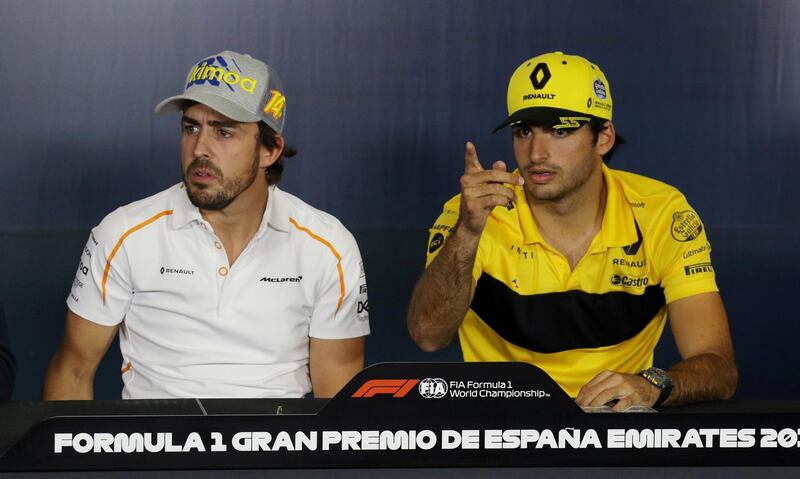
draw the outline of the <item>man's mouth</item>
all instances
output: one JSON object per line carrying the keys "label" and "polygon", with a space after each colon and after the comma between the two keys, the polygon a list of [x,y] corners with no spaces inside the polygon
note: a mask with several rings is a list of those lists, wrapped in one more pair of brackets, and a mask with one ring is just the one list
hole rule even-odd
{"label": "man's mouth", "polygon": [[193,182],[203,184],[213,182],[217,180],[222,180],[223,176],[216,166],[207,159],[196,159],[188,166],[186,175],[187,179]]}
{"label": "man's mouth", "polygon": [[202,168],[197,168],[192,171],[191,174],[193,176],[200,179],[206,179],[210,180],[215,178],[215,176],[213,172],[209,170]]}
{"label": "man's mouth", "polygon": [[553,179],[556,175],[556,171],[548,169],[540,168],[532,168],[527,171],[529,177],[533,183],[538,184],[543,184],[547,183]]}
{"label": "man's mouth", "polygon": [[216,179],[215,174],[211,171],[207,169],[203,168],[197,168],[190,171],[189,176],[190,181],[198,186],[203,185],[209,185],[213,183]]}

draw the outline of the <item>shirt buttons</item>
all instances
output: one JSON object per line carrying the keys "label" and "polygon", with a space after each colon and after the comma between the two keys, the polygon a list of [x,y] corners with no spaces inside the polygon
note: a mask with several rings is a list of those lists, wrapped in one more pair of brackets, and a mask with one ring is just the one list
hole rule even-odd
{"label": "shirt buttons", "polygon": [[217,249],[222,249],[222,246],[220,242],[216,241],[215,240],[214,244]]}
{"label": "shirt buttons", "polygon": [[220,276],[227,276],[228,272],[228,270],[225,266],[219,268],[218,272]]}

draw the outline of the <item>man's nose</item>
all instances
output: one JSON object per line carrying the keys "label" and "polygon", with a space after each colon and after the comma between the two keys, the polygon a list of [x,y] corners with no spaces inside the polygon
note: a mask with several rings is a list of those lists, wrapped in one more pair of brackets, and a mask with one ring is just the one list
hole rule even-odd
{"label": "man's nose", "polygon": [[547,132],[541,131],[537,128],[532,131],[529,146],[529,160],[533,162],[538,162],[547,159],[549,155]]}
{"label": "man's nose", "polygon": [[200,128],[200,130],[197,134],[192,137],[193,142],[192,147],[192,153],[193,157],[198,158],[204,157],[207,158],[210,156],[210,145],[209,130],[205,128]]}

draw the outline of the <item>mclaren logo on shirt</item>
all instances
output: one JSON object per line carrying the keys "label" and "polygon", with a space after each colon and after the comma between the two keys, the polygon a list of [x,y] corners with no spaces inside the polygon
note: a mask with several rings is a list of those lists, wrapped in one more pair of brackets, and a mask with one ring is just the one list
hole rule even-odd
{"label": "mclaren logo on shirt", "polygon": [[298,283],[302,281],[303,276],[297,276],[295,277],[263,277],[259,280],[260,282],[277,283],[284,283],[288,282],[293,283]]}
{"label": "mclaren logo on shirt", "polygon": [[162,266],[160,269],[160,275],[171,274],[192,275],[194,274],[194,270],[176,268],[164,267]]}

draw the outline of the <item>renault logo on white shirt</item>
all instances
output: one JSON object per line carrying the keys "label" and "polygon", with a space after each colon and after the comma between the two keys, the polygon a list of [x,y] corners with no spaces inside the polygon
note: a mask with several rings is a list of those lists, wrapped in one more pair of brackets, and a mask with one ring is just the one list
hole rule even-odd
{"label": "renault logo on white shirt", "polygon": [[193,275],[194,271],[193,270],[173,268],[161,267],[160,272],[162,275],[167,274],[174,274]]}

